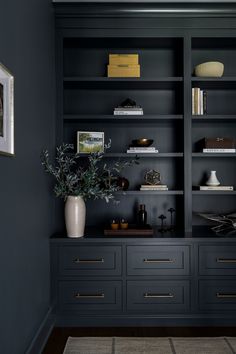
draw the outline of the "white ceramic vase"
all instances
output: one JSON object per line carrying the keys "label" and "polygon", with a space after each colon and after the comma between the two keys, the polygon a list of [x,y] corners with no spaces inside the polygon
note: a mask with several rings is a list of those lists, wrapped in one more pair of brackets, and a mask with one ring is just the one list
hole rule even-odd
{"label": "white ceramic vase", "polygon": [[207,186],[216,186],[220,185],[220,183],[216,175],[216,171],[211,171],[210,176],[206,183]]}
{"label": "white ceramic vase", "polygon": [[85,222],[86,212],[86,208],[85,203],[82,197],[78,196],[68,196],[66,200],[65,207],[65,219],[67,234],[67,236],[73,238],[80,237],[84,236]]}

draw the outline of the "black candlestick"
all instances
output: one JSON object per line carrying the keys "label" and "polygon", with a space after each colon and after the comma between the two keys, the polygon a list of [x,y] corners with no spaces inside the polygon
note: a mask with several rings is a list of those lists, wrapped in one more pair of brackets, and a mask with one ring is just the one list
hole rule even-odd
{"label": "black candlestick", "polygon": [[160,232],[163,233],[167,230],[164,229],[164,221],[166,218],[166,216],[162,214],[157,218],[161,219],[161,229],[157,230]]}
{"label": "black candlestick", "polygon": [[171,216],[170,217],[171,219],[170,226],[171,227],[167,230],[173,232],[174,231],[173,218],[173,214],[175,211],[175,209],[174,208],[170,208],[169,210],[168,208],[168,213],[169,211]]}

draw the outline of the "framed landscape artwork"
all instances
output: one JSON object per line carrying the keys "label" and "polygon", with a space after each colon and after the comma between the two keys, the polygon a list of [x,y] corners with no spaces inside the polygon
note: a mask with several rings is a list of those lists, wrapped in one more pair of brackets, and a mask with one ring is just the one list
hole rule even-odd
{"label": "framed landscape artwork", "polygon": [[14,155],[14,78],[10,72],[0,62],[0,154],[9,155]]}
{"label": "framed landscape artwork", "polygon": [[96,132],[82,131],[78,131],[77,134],[77,153],[100,153],[104,152],[104,132]]}

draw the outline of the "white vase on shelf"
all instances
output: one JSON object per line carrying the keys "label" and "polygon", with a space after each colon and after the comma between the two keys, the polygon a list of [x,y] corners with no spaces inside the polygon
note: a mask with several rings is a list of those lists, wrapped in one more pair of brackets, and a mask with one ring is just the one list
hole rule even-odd
{"label": "white vase on shelf", "polygon": [[207,186],[219,186],[220,184],[220,183],[216,175],[216,171],[211,171],[210,176],[206,183]]}
{"label": "white vase on shelf", "polygon": [[67,234],[68,237],[72,238],[76,238],[84,236],[85,222],[86,212],[86,208],[84,200],[81,196],[68,196],[66,200],[65,207],[65,219]]}

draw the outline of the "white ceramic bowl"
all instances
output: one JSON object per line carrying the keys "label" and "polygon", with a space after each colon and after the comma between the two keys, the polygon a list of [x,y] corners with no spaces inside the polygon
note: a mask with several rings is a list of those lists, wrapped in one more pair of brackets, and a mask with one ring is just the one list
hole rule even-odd
{"label": "white ceramic bowl", "polygon": [[210,61],[212,62],[208,62],[202,63],[200,64],[195,67],[195,75],[199,77],[220,77],[223,75],[224,69],[224,64],[220,62],[216,61]]}

